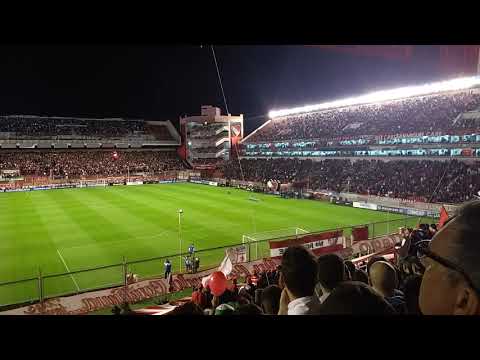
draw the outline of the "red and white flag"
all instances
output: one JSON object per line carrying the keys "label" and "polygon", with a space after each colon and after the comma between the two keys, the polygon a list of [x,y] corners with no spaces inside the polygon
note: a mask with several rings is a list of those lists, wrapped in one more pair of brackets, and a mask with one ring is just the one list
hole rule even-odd
{"label": "red and white flag", "polygon": [[[218,271],[222,272],[225,276],[226,277],[228,277],[231,273],[233,269],[233,264],[237,261],[232,261],[231,252],[227,250],[226,252],[226,256],[225,257],[218,268]],[[202,278],[202,283],[203,287],[206,287],[208,283],[210,276],[211,275],[209,275]]]}
{"label": "red and white flag", "polygon": [[226,277],[228,277],[232,271],[233,269],[233,264],[228,252],[227,253],[227,254],[220,265],[218,269],[218,271],[222,272],[225,276]]}
{"label": "red and white flag", "polygon": [[443,205],[440,212],[440,216],[438,225],[438,229],[440,229],[445,223],[448,219],[449,217],[448,213],[444,207]]}

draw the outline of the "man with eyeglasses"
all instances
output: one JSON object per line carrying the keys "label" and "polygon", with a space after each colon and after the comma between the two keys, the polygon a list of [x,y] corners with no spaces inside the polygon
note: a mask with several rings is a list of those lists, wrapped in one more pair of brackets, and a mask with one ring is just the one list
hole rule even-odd
{"label": "man with eyeglasses", "polygon": [[420,260],[425,267],[420,293],[419,305],[423,315],[480,315],[480,201],[477,200],[464,205],[458,210],[456,215],[447,221],[430,242],[427,246],[421,246],[423,241],[416,246]]}

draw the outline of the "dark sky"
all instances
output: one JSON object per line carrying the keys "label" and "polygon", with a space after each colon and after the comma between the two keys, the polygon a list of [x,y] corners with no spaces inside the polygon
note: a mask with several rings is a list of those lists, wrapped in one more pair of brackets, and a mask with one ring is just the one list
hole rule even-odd
{"label": "dark sky", "polygon": [[[201,105],[217,105],[225,112],[210,46],[122,46],[118,45],[32,46],[0,46],[0,114],[24,114],[60,116],[109,117],[139,118],[177,121],[181,114],[197,115]],[[415,58],[407,62],[403,61],[350,55],[313,47],[299,46],[215,46],[230,113],[235,114],[244,113],[246,131],[250,132],[266,120],[257,115],[266,114],[269,110],[325,101],[377,90],[441,79],[442,77],[434,63],[436,54],[430,47],[424,46],[416,52]]]}

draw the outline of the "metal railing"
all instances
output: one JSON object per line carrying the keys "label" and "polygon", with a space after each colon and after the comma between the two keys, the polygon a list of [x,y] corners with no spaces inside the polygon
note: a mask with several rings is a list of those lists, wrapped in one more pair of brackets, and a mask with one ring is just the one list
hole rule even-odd
{"label": "metal railing", "polygon": [[[41,302],[47,299],[62,296],[72,295],[95,290],[110,288],[124,285],[127,273],[136,274],[139,280],[162,277],[164,276],[164,263],[167,258],[172,264],[172,271],[176,273],[185,272],[184,257],[189,254],[185,252],[138,260],[119,259],[118,263],[56,274],[44,274],[39,268],[37,276],[14,281],[0,283],[0,306],[5,310],[13,305],[23,305]],[[269,241],[278,241],[292,238],[292,233],[281,236],[255,241],[243,242],[240,238],[238,243],[233,243],[215,248],[201,249],[195,252],[194,256],[200,259],[199,271],[218,266],[225,256],[225,250],[231,247],[245,245],[247,248],[249,261],[259,260],[270,256]],[[343,236],[350,237],[353,228],[364,226],[368,226],[369,240],[384,235],[398,232],[399,227],[416,227],[420,222],[431,223],[437,221],[431,218],[406,217],[385,221],[354,225],[329,229],[321,229],[317,231],[309,231],[308,234],[314,234],[327,231],[343,230]]]}

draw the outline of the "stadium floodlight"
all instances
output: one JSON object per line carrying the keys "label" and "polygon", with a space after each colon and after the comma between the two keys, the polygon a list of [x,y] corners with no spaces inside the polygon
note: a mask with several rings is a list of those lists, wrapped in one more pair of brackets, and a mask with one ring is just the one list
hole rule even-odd
{"label": "stadium floodlight", "polygon": [[449,80],[416,86],[403,87],[394,89],[374,92],[357,97],[348,98],[340,100],[313,105],[309,105],[287,109],[279,110],[273,110],[269,112],[269,117],[274,118],[303,113],[311,112],[333,108],[372,103],[400,99],[449,91],[453,91],[471,88],[480,84],[480,76],[475,76],[471,77],[466,77]]}

